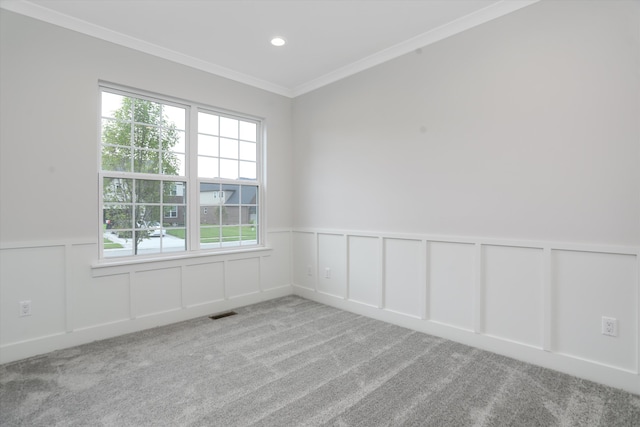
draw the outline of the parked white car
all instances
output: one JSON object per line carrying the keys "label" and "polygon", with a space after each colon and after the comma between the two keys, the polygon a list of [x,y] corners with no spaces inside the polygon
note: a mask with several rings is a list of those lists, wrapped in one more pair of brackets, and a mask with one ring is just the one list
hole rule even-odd
{"label": "parked white car", "polygon": [[166,230],[162,227],[160,223],[156,222],[152,222],[148,224],[149,232],[149,236],[152,237],[156,237],[165,236],[166,234]]}

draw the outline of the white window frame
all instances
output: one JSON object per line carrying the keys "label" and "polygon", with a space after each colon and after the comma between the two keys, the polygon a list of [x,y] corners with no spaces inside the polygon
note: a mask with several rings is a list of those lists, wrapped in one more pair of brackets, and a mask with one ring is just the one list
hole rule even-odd
{"label": "white window frame", "polygon": [[[98,139],[98,178],[99,182],[98,203],[99,262],[110,264],[155,260],[241,252],[266,249],[265,180],[264,156],[263,158],[266,125],[263,118],[242,113],[238,113],[204,104],[105,82],[98,82]],[[186,182],[186,214],[185,223],[186,250],[177,252],[169,252],[105,257],[103,239],[104,230],[103,213],[103,188],[104,178],[116,178],[161,180],[166,181]],[[132,172],[102,171],[102,95],[103,91],[128,97],[142,99],[186,109],[185,136],[185,176],[174,175],[150,174]],[[209,182],[213,181],[224,184],[257,186],[258,190],[257,215],[258,219],[257,244],[243,245],[215,248],[200,248],[200,208],[199,191],[201,181]],[[256,123],[256,180],[237,180],[217,178],[198,179],[197,165],[198,161],[198,111],[238,120]]]}

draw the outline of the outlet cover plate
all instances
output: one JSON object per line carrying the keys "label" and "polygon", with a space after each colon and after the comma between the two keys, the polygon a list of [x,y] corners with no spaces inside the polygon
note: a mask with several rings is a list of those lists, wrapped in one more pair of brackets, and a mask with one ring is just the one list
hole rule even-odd
{"label": "outlet cover plate", "polygon": [[617,320],[616,318],[606,317],[602,316],[602,334],[605,335],[616,337],[618,334],[618,329]]}
{"label": "outlet cover plate", "polygon": [[31,315],[31,302],[30,300],[26,300],[24,301],[20,301],[19,304],[19,309],[20,309],[19,313],[20,317],[29,316]]}

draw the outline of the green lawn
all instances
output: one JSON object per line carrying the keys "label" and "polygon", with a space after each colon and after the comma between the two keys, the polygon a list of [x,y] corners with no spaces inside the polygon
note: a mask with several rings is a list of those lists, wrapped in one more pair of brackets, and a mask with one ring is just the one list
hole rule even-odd
{"label": "green lawn", "polygon": [[112,249],[123,248],[123,246],[121,244],[112,242],[112,241],[106,238],[103,238],[104,249]]}
{"label": "green lawn", "polygon": [[[244,240],[256,240],[256,233],[257,235],[256,227],[248,226],[244,226],[240,227],[222,227],[222,242]],[[220,229],[215,227],[200,227],[200,239],[201,243],[216,243],[220,241]],[[173,236],[184,239],[185,237],[185,229],[170,230],[166,233]]]}

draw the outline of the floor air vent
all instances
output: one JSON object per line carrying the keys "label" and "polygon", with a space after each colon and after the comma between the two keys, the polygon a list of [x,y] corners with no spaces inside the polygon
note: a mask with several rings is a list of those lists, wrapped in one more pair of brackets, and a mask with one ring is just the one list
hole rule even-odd
{"label": "floor air vent", "polygon": [[233,311],[228,311],[230,312],[226,312],[210,316],[209,317],[210,319],[215,320],[231,316],[236,315],[237,313]]}

